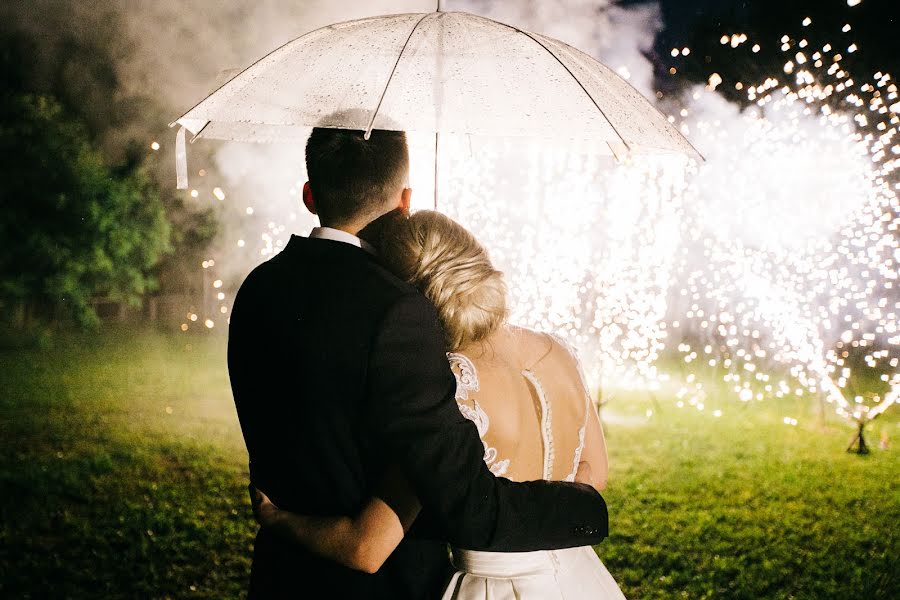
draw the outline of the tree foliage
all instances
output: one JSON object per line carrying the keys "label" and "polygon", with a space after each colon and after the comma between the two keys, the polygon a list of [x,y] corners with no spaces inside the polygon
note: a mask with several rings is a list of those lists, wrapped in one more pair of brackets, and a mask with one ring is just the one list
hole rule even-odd
{"label": "tree foliage", "polygon": [[69,115],[55,98],[47,94],[7,93],[0,96],[0,152],[5,158],[0,169],[0,235],[5,247],[0,256],[0,298],[5,305],[24,303],[32,313],[47,317],[70,315],[85,325],[97,320],[89,300],[98,295],[137,304],[141,295],[157,286],[151,271],[170,247],[170,230],[163,204],[146,172],[138,165],[115,170],[106,164],[100,151],[93,145],[84,125]]}

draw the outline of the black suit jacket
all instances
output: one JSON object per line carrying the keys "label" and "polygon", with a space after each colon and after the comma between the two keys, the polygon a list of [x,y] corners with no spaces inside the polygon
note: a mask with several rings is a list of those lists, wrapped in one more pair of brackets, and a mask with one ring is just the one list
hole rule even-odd
{"label": "black suit jacket", "polygon": [[364,250],[342,242],[293,236],[284,250],[249,274],[235,300],[230,323],[228,362],[233,393],[250,459],[251,480],[281,508],[312,515],[356,515],[370,498],[387,465],[398,464],[416,492],[424,509],[412,530],[376,575],[356,572],[282,542],[261,531],[256,538],[250,596],[302,598],[313,582],[324,585],[332,597],[379,598],[417,598],[438,596],[448,574],[446,542],[462,548],[513,551],[560,548],[598,543],[607,535],[607,513],[603,498],[590,487],[577,484],[537,482],[515,483],[492,475],[483,462],[484,448],[474,425],[460,414],[454,399],[455,379],[449,367],[436,310],[419,292],[384,269]]}

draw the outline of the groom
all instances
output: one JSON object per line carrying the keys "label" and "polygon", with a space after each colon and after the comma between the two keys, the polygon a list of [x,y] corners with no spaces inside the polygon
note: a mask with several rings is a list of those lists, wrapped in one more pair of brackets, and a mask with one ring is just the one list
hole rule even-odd
{"label": "groom", "polygon": [[448,364],[437,312],[425,297],[380,266],[373,248],[356,236],[367,224],[395,210],[408,211],[410,201],[408,149],[404,132],[375,130],[367,141],[359,131],[316,128],[305,146],[309,182],[304,186],[304,202],[323,224],[306,237],[293,236],[283,251],[251,272],[236,297],[230,323],[228,363],[233,393],[250,460],[251,480],[281,508],[309,515],[356,515],[368,500],[389,464],[398,466],[415,491],[424,509],[404,540],[380,570],[373,574],[354,571],[276,539],[263,529],[256,537],[250,588],[250,598],[321,597],[313,590],[327,590],[327,598],[438,598],[450,572],[446,544],[472,549],[516,552],[597,544],[607,535],[607,513],[603,498],[588,486],[575,483],[515,482],[493,476],[483,462],[484,449],[475,426],[461,415],[454,400],[455,378]]}

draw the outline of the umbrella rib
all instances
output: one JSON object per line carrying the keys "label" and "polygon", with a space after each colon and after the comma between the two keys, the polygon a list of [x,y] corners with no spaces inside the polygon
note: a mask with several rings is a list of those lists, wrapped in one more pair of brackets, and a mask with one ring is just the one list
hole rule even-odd
{"label": "umbrella rib", "polygon": [[536,43],[555,59],[568,73],[584,92],[604,118],[624,145],[628,151],[631,151],[631,146],[624,138],[597,102],[579,79],[565,63],[549,48],[529,32],[523,30],[509,24],[498,21],[493,21],[524,35]]}
{"label": "umbrella rib", "polygon": [[367,126],[364,136],[364,139],[368,140],[371,134],[374,122],[399,63],[414,33],[423,20],[428,17],[439,13],[427,13],[418,20],[411,30],[399,53],[374,111]]}

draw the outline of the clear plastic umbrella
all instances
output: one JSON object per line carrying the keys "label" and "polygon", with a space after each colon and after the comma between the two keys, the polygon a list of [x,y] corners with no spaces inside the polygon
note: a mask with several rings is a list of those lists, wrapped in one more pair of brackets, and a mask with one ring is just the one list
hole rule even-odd
{"label": "clear plastic umbrella", "polygon": [[178,137],[179,187],[186,187],[184,131],[207,138],[260,142],[287,142],[304,140],[313,125],[360,130],[385,129],[436,133],[449,133],[500,136],[526,136],[587,139],[620,158],[631,152],[675,152],[698,158],[699,154],[672,124],[650,102],[607,66],[561,41],[468,13],[440,11],[375,17],[330,25],[290,41],[242,71],[175,121],[182,126]]}

